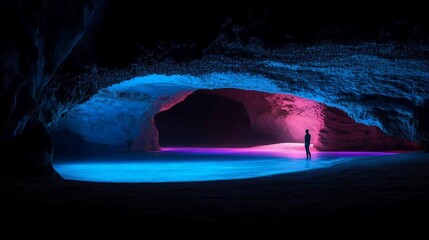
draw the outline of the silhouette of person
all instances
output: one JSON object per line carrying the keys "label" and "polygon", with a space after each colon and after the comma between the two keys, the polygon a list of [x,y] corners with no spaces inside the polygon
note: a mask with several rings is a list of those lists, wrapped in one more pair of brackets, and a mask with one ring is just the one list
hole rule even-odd
{"label": "silhouette of person", "polygon": [[306,132],[305,139],[305,145],[306,155],[307,159],[311,159],[310,146],[311,135],[309,134],[309,130],[307,129],[304,131]]}

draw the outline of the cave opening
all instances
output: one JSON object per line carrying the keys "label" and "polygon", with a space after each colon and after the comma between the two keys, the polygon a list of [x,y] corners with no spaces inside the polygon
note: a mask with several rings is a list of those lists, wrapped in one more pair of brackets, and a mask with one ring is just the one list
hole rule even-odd
{"label": "cave opening", "polygon": [[[55,129],[51,129],[55,144],[55,168],[64,178],[88,181],[111,182],[167,182],[221,180],[257,177],[289,172],[302,171],[331,165],[346,158],[365,156],[377,156],[393,154],[389,152],[374,152],[402,149],[415,149],[415,144],[386,135],[378,127],[357,123],[344,111],[304,97],[277,92],[274,87],[261,84],[258,77],[259,84],[263,89],[254,90],[257,86],[241,86],[239,80],[250,76],[216,74],[207,79],[184,75],[168,76],[151,75],[126,81],[101,90],[87,101],[75,107],[68,113],[66,118],[61,119]],[[311,141],[312,161],[306,161],[303,139],[307,128],[312,136]]]}
{"label": "cave opening", "polygon": [[107,155],[115,153],[158,151],[165,147],[248,147],[281,143],[298,143],[302,145],[305,132],[308,128],[312,136],[311,141],[315,149],[323,151],[377,151],[418,149],[418,144],[386,135],[379,127],[358,123],[344,111],[307,98],[283,93],[277,93],[273,90],[259,91],[240,86],[229,86],[218,79],[227,79],[229,83],[234,83],[246,76],[214,75],[217,85],[206,88],[210,85],[201,78],[180,75],[174,76],[165,76],[152,75],[145,77],[132,79],[101,90],[90,99],[72,109],[65,118],[60,119],[55,129],[50,129],[55,143],[55,155]]}
{"label": "cave opening", "polygon": [[[158,113],[154,118],[156,127],[159,134],[159,142],[160,146],[174,146],[178,147],[182,146],[203,147],[247,147],[251,146],[278,143],[279,141],[275,135],[258,131],[252,127],[252,123],[248,112],[243,104],[226,96],[215,94],[223,91],[221,90],[214,91],[206,90],[197,90],[191,94],[183,101],[178,103],[169,109]],[[236,90],[240,92],[245,90]]]}

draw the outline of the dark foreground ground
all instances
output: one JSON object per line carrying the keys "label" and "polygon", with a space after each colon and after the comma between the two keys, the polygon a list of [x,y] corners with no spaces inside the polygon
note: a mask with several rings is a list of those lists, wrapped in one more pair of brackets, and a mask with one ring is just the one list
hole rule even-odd
{"label": "dark foreground ground", "polygon": [[354,228],[358,231],[368,228],[378,229],[387,227],[392,230],[410,228],[425,230],[429,223],[429,153],[418,152],[392,156],[363,158],[324,169],[245,180],[180,183],[126,184],[96,183],[46,179],[12,178],[0,178],[1,207],[2,229],[17,226],[40,226],[44,229],[60,227],[70,233],[80,229],[86,229],[107,232],[113,229],[128,228],[144,232],[151,231],[159,231],[157,227],[165,229],[159,233],[169,233],[177,228],[186,231],[231,229],[236,230],[259,230],[272,229],[283,231],[305,229],[309,232],[319,227],[331,232],[346,228]]}

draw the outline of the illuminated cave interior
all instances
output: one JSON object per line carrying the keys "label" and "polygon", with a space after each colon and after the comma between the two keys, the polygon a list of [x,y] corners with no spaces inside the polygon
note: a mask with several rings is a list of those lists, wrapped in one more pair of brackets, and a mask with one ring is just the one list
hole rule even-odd
{"label": "illuminated cave interior", "polygon": [[[31,1],[1,0],[0,7],[2,36],[0,42],[0,150],[3,154],[0,168],[3,229],[17,233],[16,229],[32,229],[32,233],[95,231],[99,234],[115,232],[125,235],[135,228],[141,235],[149,230],[167,229],[221,231],[246,233],[250,230],[263,229],[265,234],[288,228],[319,234],[314,227],[332,230],[334,226],[376,230],[395,227],[415,229],[429,221],[429,174],[429,21],[426,1],[352,1],[345,3],[334,1],[284,1],[248,0],[223,3],[216,1],[152,1],[142,6],[142,1],[74,0],[37,0]],[[307,160],[303,144],[305,129],[310,129],[312,160]]]}
{"label": "illuminated cave interior", "polygon": [[[71,110],[66,117],[60,120],[56,128],[52,130],[56,148],[56,154],[74,154],[78,152],[85,154],[143,151],[160,151],[160,146],[217,147],[245,147],[281,143],[301,143],[305,129],[309,129],[312,136],[312,143],[316,149],[324,151],[379,151],[415,149],[419,147],[418,143],[386,135],[380,128],[358,123],[343,111],[319,102],[294,95],[281,93],[267,81],[255,77],[239,75],[208,76],[215,80],[210,82],[203,78],[177,75],[173,76],[152,75],[144,77],[132,79],[101,90],[90,99]],[[241,78],[249,78],[250,86],[235,80]]]}
{"label": "illuminated cave interior", "polygon": [[214,95],[202,90],[197,90],[188,96],[184,101],[177,104],[168,110],[159,113],[155,115],[155,124],[159,134],[159,142],[160,146],[223,146],[230,147],[252,145],[257,145],[276,141],[275,137],[262,134],[254,131],[251,127],[249,115],[244,105],[231,99],[220,96]]}
{"label": "illuminated cave interior", "polygon": [[[373,153],[367,151],[387,151],[419,148],[417,143],[390,136],[384,133],[377,127],[358,123],[341,110],[313,100],[289,94],[279,93],[268,83],[258,85],[261,91],[250,90],[255,86],[239,86],[233,81],[228,81],[230,85],[220,84],[209,89],[204,87],[209,84],[195,84],[200,78],[185,76],[166,76],[153,75],[126,81],[101,90],[89,100],[74,109],[52,129],[56,148],[56,168],[65,178],[94,181],[143,182],[219,180],[262,176],[293,171],[300,171],[329,165],[345,156],[354,157]],[[305,129],[309,129],[312,136],[313,161],[310,165],[304,161],[297,163],[294,159],[304,159],[303,140]],[[61,163],[61,159],[80,159],[78,164]],[[107,158],[117,163],[112,165],[100,164]],[[266,167],[261,167],[261,162],[254,161],[265,161]],[[80,173],[89,178],[73,175]],[[186,169],[190,169],[195,173],[190,174]],[[109,170],[116,169],[109,175]],[[347,151],[356,152],[350,155]],[[94,167],[94,159],[98,160]],[[278,165],[280,159],[283,163]]]}
{"label": "illuminated cave interior", "polygon": [[[189,95],[183,102],[178,103],[169,109],[155,115],[155,124],[159,134],[159,145],[164,146],[197,146],[220,147],[245,147],[285,142],[300,142],[301,132],[306,127],[318,132],[320,118],[317,113],[318,108],[306,110],[299,105],[301,99],[286,95],[280,96],[259,92],[234,89],[217,89],[215,90],[198,90]],[[273,96],[277,96],[279,102],[273,101]]]}

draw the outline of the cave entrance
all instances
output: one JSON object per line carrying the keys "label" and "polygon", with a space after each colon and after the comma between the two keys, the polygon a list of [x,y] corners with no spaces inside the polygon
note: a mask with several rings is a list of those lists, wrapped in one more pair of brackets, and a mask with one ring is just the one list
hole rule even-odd
{"label": "cave entrance", "polygon": [[[183,101],[166,110],[155,115],[155,124],[159,134],[159,142],[160,146],[183,146],[214,147],[245,147],[264,144],[270,144],[279,142],[279,139],[274,135],[258,131],[252,124],[251,117],[244,104],[229,97],[228,90],[197,90],[191,94]],[[238,91],[247,92],[243,90],[236,90]]]}

